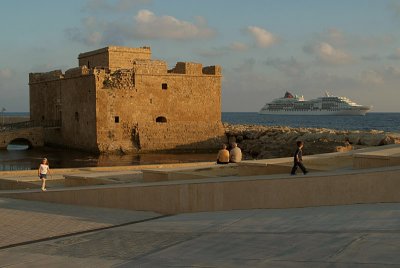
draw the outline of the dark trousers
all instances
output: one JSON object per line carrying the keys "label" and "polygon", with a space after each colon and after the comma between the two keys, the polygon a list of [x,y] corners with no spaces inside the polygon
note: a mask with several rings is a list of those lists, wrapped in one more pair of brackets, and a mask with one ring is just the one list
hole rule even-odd
{"label": "dark trousers", "polygon": [[303,166],[302,162],[294,162],[293,169],[292,167],[291,174],[294,175],[295,175],[298,167],[300,167],[300,168],[305,175],[308,172],[304,165]]}

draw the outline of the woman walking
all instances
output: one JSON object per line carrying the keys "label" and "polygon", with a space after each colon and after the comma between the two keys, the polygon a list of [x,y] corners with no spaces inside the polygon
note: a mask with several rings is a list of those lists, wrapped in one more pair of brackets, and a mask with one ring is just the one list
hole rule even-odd
{"label": "woman walking", "polygon": [[38,171],[38,175],[39,177],[42,181],[42,185],[41,189],[42,191],[46,191],[46,181],[48,172],[50,175],[50,171],[49,164],[47,158],[44,158],[39,166]]}

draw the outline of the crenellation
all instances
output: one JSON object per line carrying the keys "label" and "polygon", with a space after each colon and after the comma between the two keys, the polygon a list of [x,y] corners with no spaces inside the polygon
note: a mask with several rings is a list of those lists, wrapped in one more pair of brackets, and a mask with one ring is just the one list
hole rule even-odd
{"label": "crenellation", "polygon": [[215,65],[217,66],[207,66],[202,69],[202,73],[206,75],[222,75],[222,70],[221,66]]}
{"label": "crenellation", "polygon": [[62,71],[60,70],[53,70],[55,71],[36,73],[29,73],[29,83],[38,83],[43,82],[56,80],[61,79],[64,77]]}
{"label": "crenellation", "polygon": [[180,74],[193,75],[201,75],[203,74],[202,69],[202,64],[198,63],[188,62],[177,62],[176,66],[172,69],[167,71],[170,73]]}
{"label": "crenellation", "polygon": [[167,73],[167,64],[165,61],[157,60],[135,60],[133,63],[133,72],[137,75],[146,75],[144,74],[151,75],[166,75]]}
{"label": "crenellation", "polygon": [[85,65],[74,68],[68,69],[65,73],[64,77],[66,78],[70,78],[77,77],[84,75],[89,75],[90,73],[88,67]]}

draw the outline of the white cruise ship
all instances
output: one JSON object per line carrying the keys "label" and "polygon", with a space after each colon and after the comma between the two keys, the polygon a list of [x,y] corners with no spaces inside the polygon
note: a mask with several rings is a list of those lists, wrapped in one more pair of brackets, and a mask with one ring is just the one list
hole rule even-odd
{"label": "white cruise ship", "polygon": [[366,106],[357,104],[346,97],[331,96],[327,91],[325,96],[310,100],[304,100],[303,96],[294,95],[290,92],[286,92],[283,98],[274,99],[272,102],[268,103],[260,110],[259,114],[282,115],[365,115],[371,108],[371,106]]}

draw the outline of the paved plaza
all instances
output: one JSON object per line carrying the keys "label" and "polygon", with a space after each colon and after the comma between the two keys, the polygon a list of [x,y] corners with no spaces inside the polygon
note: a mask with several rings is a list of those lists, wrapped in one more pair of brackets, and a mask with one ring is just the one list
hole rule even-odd
{"label": "paved plaza", "polygon": [[400,204],[376,204],[286,209],[271,209],[197,213],[163,216],[155,213],[82,207],[1,198],[0,203],[0,239],[1,243],[0,258],[0,267],[198,267],[400,267]]}

